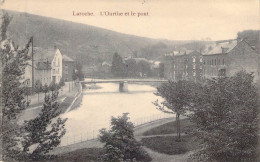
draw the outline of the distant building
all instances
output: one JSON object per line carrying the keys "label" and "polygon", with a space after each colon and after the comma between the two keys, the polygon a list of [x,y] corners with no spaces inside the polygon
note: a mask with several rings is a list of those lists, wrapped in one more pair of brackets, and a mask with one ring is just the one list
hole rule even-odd
{"label": "distant building", "polygon": [[260,80],[260,64],[259,60],[260,54],[244,40],[231,39],[231,40],[218,41],[212,44],[208,45],[203,53],[196,51],[185,51],[173,54],[166,54],[163,61],[164,67],[164,78],[176,81],[179,80],[191,80],[198,81],[202,80],[206,78],[212,78],[220,76],[231,76],[239,71],[243,70],[249,73],[253,73],[256,82]]}
{"label": "distant building", "polygon": [[66,55],[63,54],[62,57],[62,65],[63,67],[62,76],[65,82],[70,82],[74,80],[73,75],[75,74],[76,66],[76,61],[75,61]]}
{"label": "distant building", "polygon": [[100,70],[101,72],[106,73],[111,73],[111,66],[113,66],[105,61],[101,64]]}
{"label": "distant building", "polygon": [[237,72],[243,70],[247,72],[251,73],[255,76],[255,80],[259,80],[260,71],[259,58],[260,56],[258,52],[254,49],[244,40],[239,40],[233,39],[235,40],[231,40],[216,42],[215,46],[211,47],[210,50],[203,54],[204,62],[203,60],[204,67],[203,74],[205,78],[210,78],[220,76],[231,76],[235,74]]}
{"label": "distant building", "polygon": [[203,65],[203,59],[201,53],[197,51],[185,50],[186,51],[181,51],[177,53],[173,54],[169,54],[165,55],[163,63],[164,65],[164,75],[166,79],[169,79],[174,81],[183,80],[188,80],[199,81],[202,79]]}

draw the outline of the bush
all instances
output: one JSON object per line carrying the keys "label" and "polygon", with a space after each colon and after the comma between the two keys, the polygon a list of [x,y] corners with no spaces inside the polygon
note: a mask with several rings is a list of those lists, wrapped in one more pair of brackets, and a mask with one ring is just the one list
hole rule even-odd
{"label": "bush", "polygon": [[100,141],[104,143],[105,143],[104,149],[106,154],[102,157],[103,161],[123,161],[128,160],[135,161],[133,160],[142,161],[151,161],[151,159],[147,153],[143,150],[140,143],[136,141],[134,137],[133,130],[134,126],[132,122],[128,122],[129,118],[127,113],[124,113],[123,116],[119,116],[118,118],[112,117],[111,122],[111,129],[107,131],[106,129],[101,129],[100,132]]}

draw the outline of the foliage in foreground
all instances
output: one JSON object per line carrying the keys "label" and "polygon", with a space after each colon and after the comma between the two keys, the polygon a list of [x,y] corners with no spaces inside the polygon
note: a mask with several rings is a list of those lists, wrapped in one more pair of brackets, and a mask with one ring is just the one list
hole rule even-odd
{"label": "foliage in foreground", "polygon": [[153,103],[156,107],[156,108],[166,113],[175,114],[176,114],[176,125],[177,129],[176,131],[177,135],[177,139],[179,142],[181,137],[180,122],[180,115],[185,114],[186,110],[190,106],[190,102],[192,91],[191,86],[192,88],[192,82],[181,80],[177,82],[170,81],[167,83],[162,84],[162,85],[157,88],[157,92],[155,93],[157,96],[161,96],[164,100],[165,101],[159,102],[158,100]]}
{"label": "foliage in foreground", "polygon": [[191,135],[184,135],[181,141],[176,141],[177,136],[163,136],[153,137],[143,138],[141,141],[144,145],[145,146],[157,152],[170,155],[183,154],[187,152],[195,150],[199,148],[199,143],[195,137]]}
{"label": "foliage in foreground", "polygon": [[134,126],[132,122],[128,121],[130,119],[127,115],[129,114],[125,113],[123,115],[118,117],[119,118],[112,117],[111,122],[111,128],[110,130],[102,129],[100,131],[100,141],[105,144],[104,148],[105,152],[105,154],[102,158],[103,161],[124,161],[128,160],[133,161],[151,161],[151,159],[147,153],[143,150],[140,143],[136,141],[134,137],[133,130]]}
{"label": "foliage in foreground", "polygon": [[197,127],[196,135],[202,139],[203,149],[193,156],[193,159],[207,161],[254,161],[257,155],[258,135],[258,113],[259,109],[257,89],[253,83],[253,75],[242,71],[232,77],[220,78],[208,81],[207,84],[199,86],[193,96],[193,105],[192,112],[189,117],[196,123]]}
{"label": "foliage in foreground", "polygon": [[[8,39],[6,33],[8,25],[10,22],[10,18],[7,14],[3,14],[1,18],[1,32],[0,51],[2,70],[3,68],[2,77],[2,84],[1,89],[3,97],[2,96],[1,105],[3,106],[2,113],[3,111],[2,120],[3,124],[1,125],[2,155],[4,161],[34,161],[41,160],[46,157],[50,157],[46,154],[60,143],[60,138],[64,135],[65,131],[64,125],[65,121],[59,118],[53,123],[53,119],[57,117],[59,113],[57,112],[58,104],[56,101],[58,93],[57,94],[54,90],[51,96],[45,97],[45,102],[42,111],[36,118],[29,121],[22,126],[17,124],[17,118],[20,112],[21,112],[29,106],[29,101],[24,98],[29,95],[27,93],[28,87],[23,86],[22,81],[26,66],[28,66],[28,62],[30,58],[29,53],[29,47],[32,39],[31,38],[24,48],[17,47],[12,40]],[[46,93],[49,91],[46,88]]]}

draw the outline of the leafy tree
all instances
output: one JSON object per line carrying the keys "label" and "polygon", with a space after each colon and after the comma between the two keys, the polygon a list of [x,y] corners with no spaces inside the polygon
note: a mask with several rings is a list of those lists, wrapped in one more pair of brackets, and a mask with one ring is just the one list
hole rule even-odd
{"label": "leafy tree", "polygon": [[259,47],[260,41],[259,37],[260,35],[260,30],[243,30],[245,31],[238,32],[237,35],[237,39],[245,39],[251,46],[255,46],[259,51],[260,49],[260,45]]}
{"label": "leafy tree", "polygon": [[106,129],[101,129],[100,132],[100,141],[104,143],[105,143],[104,150],[105,148],[106,153],[104,156],[103,161],[117,161],[132,160],[149,161],[151,160],[147,153],[141,148],[141,144],[134,138],[133,130],[134,126],[133,123],[128,121],[129,120],[128,113],[124,113],[123,115],[118,117],[119,118],[112,117],[111,122],[111,129],[107,131]]}
{"label": "leafy tree", "polygon": [[44,92],[46,98],[46,96],[47,92],[48,94],[49,88],[47,84],[45,84],[42,88],[43,93]]}
{"label": "leafy tree", "polygon": [[176,114],[176,124],[178,141],[180,141],[181,136],[180,123],[180,115],[185,113],[188,107],[190,106],[191,102],[191,91],[192,83],[187,81],[181,80],[177,82],[170,81],[167,83],[162,84],[161,86],[157,88],[157,93],[156,91],[155,95],[160,96],[165,100],[160,103],[157,99],[154,103],[157,109],[161,110],[163,112],[171,114]]}
{"label": "leafy tree", "polygon": [[38,104],[39,102],[39,93],[43,91],[43,89],[42,84],[40,80],[38,80],[35,82],[34,93],[35,91],[38,95]]}
{"label": "leafy tree", "polygon": [[212,161],[255,161],[258,142],[258,114],[259,108],[257,91],[255,86],[253,83],[253,75],[242,71],[232,77],[226,78],[223,77],[208,81],[205,85],[198,86],[195,94],[193,97],[193,105],[191,108],[190,118],[195,122],[197,126],[196,133],[199,138],[202,139],[203,149],[193,156],[193,158],[203,158],[199,160]]}
{"label": "leafy tree", "polygon": [[18,138],[16,138],[19,134],[19,127],[16,122],[16,118],[18,113],[19,113],[27,107],[29,103],[25,99],[25,89],[22,85],[21,80],[22,75],[24,74],[24,70],[27,64],[28,57],[28,53],[29,41],[24,48],[18,50],[10,39],[7,39],[6,31],[11,18],[5,13],[1,12],[1,30],[0,51],[2,76],[1,77],[2,82],[1,89],[1,106],[2,116],[1,122],[4,124],[1,124],[1,132],[2,150],[3,160],[8,161],[14,157],[16,157],[19,152],[19,148],[17,146]]}
{"label": "leafy tree", "polygon": [[[53,96],[47,95],[45,98],[43,108],[40,114],[34,119],[27,121],[25,121],[25,125],[23,128],[24,132],[23,133],[23,138],[22,142],[23,150],[20,157],[23,158],[19,160],[32,161],[34,161],[43,160],[47,158],[47,153],[55,147],[56,147],[60,144],[61,138],[65,133],[66,131],[64,127],[65,125],[66,119],[57,118],[60,114],[59,107],[58,101],[57,103],[58,92],[56,89],[52,95]],[[56,117],[57,119],[56,122],[52,122]]]}
{"label": "leafy tree", "polygon": [[55,91],[59,89],[60,88],[59,84],[54,83],[56,82],[51,82],[48,88],[52,93],[53,95],[54,91]]}
{"label": "leafy tree", "polygon": [[141,77],[143,77],[149,75],[151,72],[151,66],[149,62],[145,60],[140,60],[137,64],[137,70],[139,73],[139,77],[141,73]]}
{"label": "leafy tree", "polygon": [[138,75],[137,70],[137,65],[135,59],[128,59],[124,62],[126,62],[126,75],[129,77],[136,77]]}
{"label": "leafy tree", "polygon": [[111,69],[112,74],[116,77],[124,77],[125,75],[125,65],[121,56],[116,52],[115,54],[114,52],[113,59]]}
{"label": "leafy tree", "polygon": [[164,65],[165,64],[161,63],[159,65],[159,78],[164,78]]}
{"label": "leafy tree", "polygon": [[80,79],[78,80],[83,80],[84,79],[84,75],[82,71],[82,64],[79,62],[77,62],[75,70],[73,73],[72,78],[73,80]]}
{"label": "leafy tree", "polygon": [[[1,33],[0,50],[2,75],[1,77],[2,81],[1,90],[1,101],[2,111],[1,138],[2,147],[1,150],[3,161],[35,161],[35,157],[39,155],[41,156],[46,155],[50,149],[57,146],[61,136],[65,133],[64,126],[65,121],[58,118],[58,120],[50,125],[51,130],[48,129],[50,121],[59,114],[53,112],[57,110],[58,105],[55,101],[58,95],[52,95],[51,99],[46,98],[44,107],[41,114],[34,120],[27,122],[25,129],[21,129],[21,126],[17,124],[17,115],[22,111],[29,106],[29,102],[25,100],[26,92],[26,87],[23,87],[21,78],[24,74],[26,66],[28,66],[28,60],[31,58],[28,56],[29,46],[32,39],[26,44],[25,48],[20,49],[6,36],[7,27],[10,21],[8,14],[4,14],[1,18]],[[32,150],[35,145],[36,149],[32,152],[27,152]],[[51,106],[54,109],[50,109]]]}

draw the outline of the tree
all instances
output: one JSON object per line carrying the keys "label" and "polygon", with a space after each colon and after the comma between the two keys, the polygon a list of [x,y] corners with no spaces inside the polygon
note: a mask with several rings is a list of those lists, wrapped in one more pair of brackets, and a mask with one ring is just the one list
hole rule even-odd
{"label": "tree", "polygon": [[134,126],[132,122],[128,121],[129,120],[128,113],[124,113],[123,115],[118,117],[119,118],[112,117],[111,122],[111,129],[107,131],[106,129],[101,129],[100,132],[100,141],[104,143],[106,143],[105,144],[104,148],[106,153],[104,156],[103,161],[113,161],[134,160],[149,161],[151,160],[147,153],[141,148],[141,144],[134,138],[133,130]]}
{"label": "tree", "polygon": [[82,64],[79,62],[77,62],[76,67],[73,73],[72,78],[73,80],[80,79],[78,80],[83,80],[84,79],[84,75],[82,71]]}
{"label": "tree", "polygon": [[27,60],[29,59],[28,55],[28,51],[30,41],[26,44],[25,48],[21,49],[16,48],[14,43],[9,39],[7,39],[6,31],[11,19],[7,13],[3,13],[3,15],[1,11],[1,35],[0,46],[1,66],[2,74],[1,78],[2,82],[1,89],[1,106],[2,116],[1,122],[4,124],[1,124],[1,129],[2,153],[4,161],[11,161],[10,159],[16,157],[19,152],[19,148],[17,148],[18,139],[17,137],[19,134],[19,127],[16,122],[16,118],[19,113],[27,107],[29,103],[25,99],[25,89],[22,85],[21,80],[22,75],[24,74],[24,70],[27,64]]}
{"label": "tree", "polygon": [[53,95],[54,91],[55,91],[59,89],[60,88],[59,84],[54,83],[56,82],[51,82],[48,88],[52,93]]}
{"label": "tree", "polygon": [[[65,133],[66,131],[64,127],[65,125],[66,119],[57,118],[60,114],[59,107],[58,101],[57,103],[58,92],[56,89],[53,94],[51,96],[47,95],[45,98],[43,109],[42,109],[40,114],[36,118],[29,121],[25,121],[25,125],[23,128],[24,132],[23,133],[23,138],[22,142],[23,150],[20,157],[21,159],[19,160],[30,161],[34,161],[43,160],[47,158],[47,153],[55,147],[56,147],[60,144],[61,138]],[[56,117],[57,119],[56,122],[52,122]]]}
{"label": "tree", "polygon": [[258,113],[259,109],[257,89],[253,83],[253,75],[242,71],[231,77],[223,77],[207,81],[207,84],[198,86],[196,92],[193,97],[193,105],[190,110],[192,112],[189,116],[191,120],[195,122],[197,127],[196,132],[197,136],[202,139],[203,149],[196,154],[195,158],[199,158],[204,157],[204,161],[255,161],[257,153],[258,135]]}
{"label": "tree", "polygon": [[111,69],[112,74],[116,77],[124,77],[125,75],[126,68],[125,67],[125,63],[124,65],[123,60],[121,56],[116,52],[115,54],[114,52],[113,59]]}
{"label": "tree", "polygon": [[49,88],[47,84],[45,84],[42,88],[43,93],[44,92],[46,98],[46,96],[47,92],[48,94]]}
{"label": "tree", "polygon": [[43,89],[42,84],[40,80],[38,80],[35,82],[34,93],[35,91],[38,95],[38,104],[39,102],[39,93],[43,91]]}
{"label": "tree", "polygon": [[162,84],[161,86],[157,88],[157,93],[156,91],[155,95],[160,96],[165,100],[160,103],[157,99],[154,103],[157,109],[161,110],[163,112],[172,114],[176,114],[176,124],[178,141],[180,141],[181,136],[180,123],[180,115],[185,113],[188,107],[190,106],[191,102],[190,103],[191,95],[190,97],[191,91],[191,87],[192,83],[187,81],[181,80],[177,82],[170,81],[167,83]]}
{"label": "tree", "polygon": [[161,63],[159,65],[159,78],[164,78],[164,65],[165,64]]}
{"label": "tree", "polygon": [[259,47],[260,42],[260,38],[259,40],[260,34],[260,30],[243,30],[245,31],[238,32],[237,35],[237,39],[245,39],[247,43],[248,42],[250,45],[251,46],[255,46],[259,51],[260,49],[260,45]]}
{"label": "tree", "polygon": [[[55,91],[50,99],[46,98],[42,112],[35,120],[29,121],[24,129],[19,125],[17,123],[16,116],[29,106],[29,102],[25,100],[26,88],[22,84],[22,76],[24,75],[26,66],[28,66],[28,61],[30,58],[28,55],[29,47],[31,43],[32,39],[30,39],[23,49],[16,47],[12,40],[8,39],[6,33],[8,25],[10,21],[8,14],[4,14],[1,18],[1,35],[0,50],[2,75],[1,78],[2,79],[1,92],[2,120],[1,128],[2,156],[4,161],[34,161],[35,157],[34,155],[47,156],[48,151],[54,147],[56,147],[59,142],[60,138],[65,133],[64,126],[65,121],[58,118],[58,120],[49,125],[50,121],[58,115],[56,112],[58,105],[55,101],[57,97]],[[27,150],[31,151],[35,145],[36,149],[31,153]],[[51,126],[51,130],[47,129]]]}
{"label": "tree", "polygon": [[65,86],[65,83],[63,78],[62,77],[59,83],[60,88],[61,87]]}

